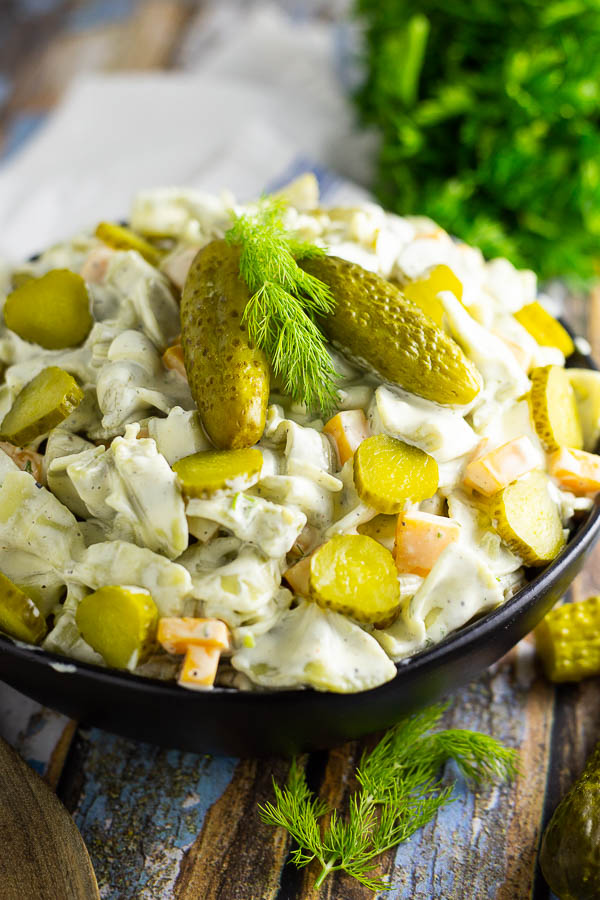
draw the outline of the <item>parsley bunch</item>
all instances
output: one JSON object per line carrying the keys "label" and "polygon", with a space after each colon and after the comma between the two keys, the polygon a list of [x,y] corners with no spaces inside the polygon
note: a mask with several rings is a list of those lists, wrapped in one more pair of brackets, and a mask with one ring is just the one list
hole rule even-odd
{"label": "parsley bunch", "polygon": [[364,26],[364,80],[355,98],[364,122],[376,127],[381,138],[375,189],[381,204],[400,214],[428,214],[452,234],[480,247],[486,256],[507,256],[515,265],[532,267],[544,278],[563,276],[585,281],[596,273],[600,252],[600,5],[592,0],[356,0],[357,13]]}

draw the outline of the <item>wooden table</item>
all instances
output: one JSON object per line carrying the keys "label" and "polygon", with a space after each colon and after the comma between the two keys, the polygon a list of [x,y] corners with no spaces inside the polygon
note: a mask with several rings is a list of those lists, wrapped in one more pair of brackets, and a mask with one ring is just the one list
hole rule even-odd
{"label": "wooden table", "polygon": [[[0,730],[50,783],[72,813],[88,847],[104,900],[312,900],[315,869],[297,870],[286,862],[290,848],[286,835],[260,823],[256,805],[272,797],[271,779],[284,780],[290,763],[281,759],[243,760],[195,755],[141,744],[75,723],[17,696],[11,689],[0,686]],[[482,730],[521,750],[522,774],[515,783],[472,793],[457,784],[453,802],[421,833],[381,860],[381,871],[391,875],[393,900],[545,900],[551,896],[535,864],[541,831],[552,809],[580,770],[589,751],[600,735],[600,680],[593,679],[578,685],[554,688],[541,676],[530,640],[525,640],[497,665],[454,696],[444,724]],[[25,133],[36,125],[59,96],[71,76],[87,60],[98,69],[116,68],[123,63],[122,46],[133,46],[127,67],[151,68],[172,64],[198,5],[170,0],[104,4],[48,1],[31,34],[30,21],[20,19],[16,2],[0,8],[1,81],[6,99],[0,115],[0,132],[5,152],[16,147]],[[369,740],[303,758],[310,785],[334,807],[342,804],[351,788],[354,763]],[[577,330],[588,335],[600,361],[600,295],[586,305],[581,298],[571,300],[566,313]],[[372,893],[346,877],[330,877],[319,896],[333,900],[372,898]],[[600,548],[571,590],[573,600],[600,591]],[[142,29],[150,30],[154,39],[129,45],[126,37]]]}

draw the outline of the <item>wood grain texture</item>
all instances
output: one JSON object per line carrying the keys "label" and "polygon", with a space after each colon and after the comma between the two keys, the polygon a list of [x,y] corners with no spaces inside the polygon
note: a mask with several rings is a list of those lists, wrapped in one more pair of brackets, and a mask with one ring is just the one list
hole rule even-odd
{"label": "wood grain texture", "polygon": [[91,900],[99,897],[96,881],[85,845],[71,817],[52,791],[6,742],[0,739],[0,833],[2,837],[2,851],[0,855],[0,894],[4,900]]}

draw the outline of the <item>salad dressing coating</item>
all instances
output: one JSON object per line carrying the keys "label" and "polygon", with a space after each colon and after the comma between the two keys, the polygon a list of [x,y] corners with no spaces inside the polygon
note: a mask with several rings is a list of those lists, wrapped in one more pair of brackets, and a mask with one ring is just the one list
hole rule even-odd
{"label": "salad dressing coating", "polygon": [[[392,216],[371,202],[350,208],[320,208],[315,179],[306,175],[288,188],[284,223],[297,239],[325,247],[332,258],[313,259],[305,268],[328,277],[341,307],[323,320],[338,391],[337,407],[321,417],[283,394],[264,357],[244,344],[247,359],[260,356],[259,413],[237,420],[221,400],[219,384],[225,384],[235,412],[233,371],[208,331],[193,321],[195,290],[225,303],[233,283],[238,320],[247,294],[229,262],[225,278],[217,265],[233,215],[252,215],[257,206],[194,190],[164,189],[140,193],[134,201],[128,230],[107,222],[48,250],[37,259],[10,272],[0,304],[9,303],[0,331],[0,415],[5,421],[25,387],[53,366],[76,386],[78,404],[46,418],[8,454],[0,448],[0,628],[79,661],[122,666],[202,691],[217,685],[255,690],[302,687],[346,693],[369,689],[394,678],[395,664],[503,603],[526,582],[526,566],[546,563],[562,548],[573,518],[590,508],[600,470],[594,453],[600,432],[600,374],[562,368],[572,344],[539,302],[534,273],[517,271],[507,260],[485,261],[477,249],[456,242],[427,218]],[[64,341],[57,333],[57,317],[35,319],[36,330],[13,322],[15,299],[60,281],[79,286]],[[386,608],[377,609],[370,579],[385,580]],[[391,358],[404,341],[420,351],[412,362]],[[418,366],[438,373],[419,397]],[[388,338],[371,312],[386,309]],[[202,259],[211,261],[212,284],[204,283]],[[219,647],[197,636],[227,634]],[[243,397],[254,394],[238,365]],[[29,340],[45,330],[54,336],[41,344]],[[183,635],[180,642],[156,640],[165,633]],[[569,415],[570,429],[560,430],[561,411]],[[369,341],[361,337],[361,320],[370,324]],[[181,323],[181,292],[190,302]],[[456,372],[465,384],[451,390]]]}

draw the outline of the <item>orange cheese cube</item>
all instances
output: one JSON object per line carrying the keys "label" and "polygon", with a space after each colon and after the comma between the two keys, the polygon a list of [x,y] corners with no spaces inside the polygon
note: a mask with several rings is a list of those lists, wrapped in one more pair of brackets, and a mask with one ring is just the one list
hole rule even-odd
{"label": "orange cheese cube", "polygon": [[167,369],[176,371],[183,377],[187,379],[187,373],[185,367],[183,353],[183,349],[182,344],[178,343],[167,348],[163,354],[162,359],[164,365]]}
{"label": "orange cheese cube", "polygon": [[195,690],[205,690],[213,687],[220,659],[220,651],[214,648],[199,646],[190,646],[187,650],[178,679],[179,686]]}
{"label": "orange cheese cube", "polygon": [[550,473],[559,483],[560,487],[579,496],[593,496],[600,490],[600,456],[582,450],[563,447],[548,456],[548,468]]}
{"label": "orange cheese cube", "polygon": [[434,565],[443,550],[460,537],[460,524],[456,521],[445,517],[419,511],[407,511],[398,515],[395,543],[393,553],[397,568],[402,573],[408,573],[426,576]]}
{"label": "orange cheese cube", "polygon": [[310,564],[311,560],[311,556],[306,556],[285,571],[284,577],[294,594],[306,597],[308,597],[309,591]]}
{"label": "orange cheese cube", "polygon": [[530,439],[525,435],[512,440],[501,446],[484,454],[469,462],[465,470],[464,483],[469,487],[477,490],[486,495],[490,496],[541,464],[539,454]]}
{"label": "orange cheese cube", "polygon": [[199,646],[220,651],[228,650],[230,646],[230,639],[229,630],[224,621],[212,618],[170,617],[164,617],[159,620],[157,634],[157,638],[159,642],[167,652],[175,655],[184,653],[192,646]]}
{"label": "orange cheese cube", "polygon": [[359,444],[371,434],[368,422],[362,409],[342,411],[329,420],[324,427],[323,431],[332,437],[335,443],[340,463],[342,467],[346,461],[352,457]]}

